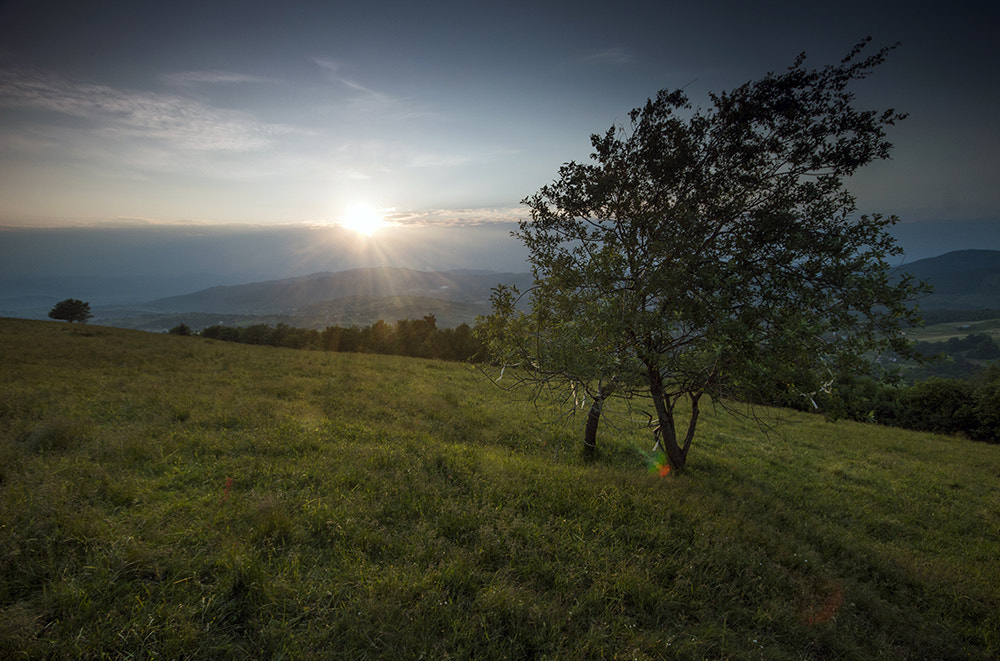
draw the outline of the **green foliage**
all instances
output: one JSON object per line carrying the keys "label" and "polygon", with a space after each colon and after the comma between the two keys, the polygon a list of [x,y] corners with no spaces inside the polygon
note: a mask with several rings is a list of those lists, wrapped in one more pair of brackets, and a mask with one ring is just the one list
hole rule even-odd
{"label": "green foliage", "polygon": [[845,419],[943,434],[959,434],[974,440],[1000,443],[1000,365],[991,365],[970,379],[932,377],[907,386],[866,376],[843,374],[815,392],[803,393],[787,388],[787,384],[771,384],[756,391],[757,401],[822,414],[829,420]]}
{"label": "green foliage", "polygon": [[[560,401],[503,399],[468,366],[401,357],[282,350],[96,327],[84,336],[56,323],[0,319],[0,506],[0,655],[4,658],[362,658],[991,659],[1000,655],[997,446],[786,412],[788,436],[766,436],[751,422],[705,407],[700,460],[681,477],[646,471],[647,434],[610,401],[604,417],[614,429],[598,462],[584,463],[573,450],[580,419],[557,420]],[[44,449],[25,442],[35,431],[50,442]]]}
{"label": "green foliage", "polygon": [[189,336],[192,335],[192,331],[190,327],[183,323],[173,327],[168,331],[169,334],[185,336]]}
{"label": "green foliage", "polygon": [[945,341],[920,341],[915,344],[915,351],[925,356],[930,357],[945,354],[954,357],[962,357],[975,360],[988,360],[1000,358],[1000,347],[990,335],[983,333],[967,334],[964,338],[952,337]]}
{"label": "green foliage", "polygon": [[455,328],[437,328],[434,314],[415,320],[399,320],[393,325],[381,320],[370,326],[345,328],[338,326],[329,326],[321,332],[291,327],[280,323],[273,328],[262,323],[242,328],[213,325],[202,330],[201,335],[206,338],[250,344],[276,346],[298,349],[313,349],[340,352],[372,353],[456,361],[471,361],[483,359],[483,348],[470,327],[464,323]]}
{"label": "green foliage", "polygon": [[[730,91],[712,95],[709,109],[692,109],[682,91],[665,91],[630,113],[631,125],[592,136],[593,162],[563,164],[555,181],[524,200],[532,215],[515,232],[529,251],[535,278],[526,314],[515,307],[518,291],[502,287],[494,294],[494,312],[483,324],[483,336],[497,364],[531,366],[525,380],[538,388],[568,386],[590,396],[592,419],[607,396],[650,398],[666,453],[674,469],[683,469],[698,420],[700,397],[709,394],[718,405],[734,395],[747,399],[759,382],[859,369],[871,349],[891,349],[906,356],[911,352],[899,330],[919,320],[910,300],[927,289],[907,276],[893,282],[889,262],[902,253],[887,229],[898,219],[859,215],[843,182],[858,169],[890,154],[884,130],[904,116],[893,111],[856,110],[850,86],[882,63],[890,48],[862,58],[863,41],[838,65],[815,70],[805,68],[801,57],[783,74],[772,74]],[[687,430],[676,428],[675,414],[686,399]]]}
{"label": "green foliage", "polygon": [[914,385],[902,393],[902,399],[907,410],[903,421],[908,428],[943,433],[971,429],[975,424],[971,405],[972,387],[970,383],[961,380],[933,378]]}
{"label": "green foliage", "polygon": [[1000,444],[1000,364],[993,364],[982,373],[973,383],[974,387],[971,398],[972,415],[975,422],[969,434],[975,439]]}
{"label": "green foliage", "polygon": [[84,302],[77,299],[70,298],[56,303],[53,308],[49,311],[48,316],[53,319],[66,321],[70,323],[76,322],[85,323],[93,317],[90,308],[89,302]]}

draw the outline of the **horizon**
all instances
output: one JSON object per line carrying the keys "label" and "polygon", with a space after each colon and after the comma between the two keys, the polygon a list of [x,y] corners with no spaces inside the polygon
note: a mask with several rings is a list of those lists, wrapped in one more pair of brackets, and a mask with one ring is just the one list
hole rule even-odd
{"label": "horizon", "polygon": [[[45,314],[41,308],[66,297],[93,299],[94,308],[126,307],[157,302],[163,299],[182,297],[218,288],[266,284],[309,279],[318,276],[335,275],[357,271],[386,269],[422,273],[477,275],[530,275],[530,268],[515,269],[459,268],[442,269],[382,264],[378,265],[348,266],[340,269],[311,271],[278,277],[226,276],[209,273],[177,273],[169,275],[56,275],[47,273],[14,279],[0,278],[0,316],[40,318]],[[1000,249],[958,248],[927,257],[901,262],[894,270],[904,266],[961,252],[1000,253]]]}

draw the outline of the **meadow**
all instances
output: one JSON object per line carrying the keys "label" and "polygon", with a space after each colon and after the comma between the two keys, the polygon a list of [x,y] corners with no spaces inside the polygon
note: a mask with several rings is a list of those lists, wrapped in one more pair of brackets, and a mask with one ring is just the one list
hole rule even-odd
{"label": "meadow", "polygon": [[565,417],[554,405],[509,397],[472,366],[402,357],[290,350],[76,324],[0,319],[0,659],[393,659],[990,659],[1000,657],[1000,446],[783,411],[762,411],[783,420],[767,435],[750,420],[707,408],[684,475],[650,471],[650,432],[618,410],[602,419],[597,461],[584,462],[579,449],[584,414]]}
{"label": "meadow", "polygon": [[915,341],[942,342],[953,338],[960,339],[972,334],[984,334],[992,337],[995,341],[1000,340],[1000,319],[994,318],[974,321],[946,322],[931,324],[921,328],[912,328],[907,331],[909,336]]}

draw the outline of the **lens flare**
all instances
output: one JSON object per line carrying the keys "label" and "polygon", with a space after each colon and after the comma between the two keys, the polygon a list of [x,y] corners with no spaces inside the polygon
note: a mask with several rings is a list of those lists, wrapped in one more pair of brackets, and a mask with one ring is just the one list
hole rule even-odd
{"label": "lens flare", "polygon": [[652,453],[642,452],[648,468],[651,473],[655,473],[662,477],[666,477],[670,473],[671,469],[670,465],[665,453],[661,452],[650,452]]}
{"label": "lens flare", "polygon": [[838,583],[827,580],[827,584],[818,589],[811,600],[815,602],[804,608],[803,617],[807,625],[814,626],[825,623],[835,616],[843,602],[844,596],[843,587]]}

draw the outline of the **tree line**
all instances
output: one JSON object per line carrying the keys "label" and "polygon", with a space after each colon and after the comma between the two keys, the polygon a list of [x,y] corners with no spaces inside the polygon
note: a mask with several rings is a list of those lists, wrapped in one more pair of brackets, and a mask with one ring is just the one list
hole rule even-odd
{"label": "tree line", "polygon": [[[484,354],[483,347],[468,324],[464,323],[454,328],[437,328],[436,317],[432,314],[419,319],[399,320],[392,324],[381,320],[367,326],[329,326],[322,330],[296,328],[283,323],[275,325],[257,324],[244,327],[217,325],[207,327],[197,334],[202,337],[224,341],[298,349],[381,354],[454,361],[479,361]],[[187,335],[196,334],[183,323],[169,330],[170,334]]]}
{"label": "tree line", "polygon": [[907,385],[888,378],[844,373],[829,380],[814,392],[803,392],[787,385],[772,388],[769,392],[761,391],[757,402],[822,414],[831,420],[844,419],[949,435],[960,434],[972,440],[1000,444],[1000,363],[994,363],[985,368],[981,368],[968,378],[953,378],[933,377]]}

